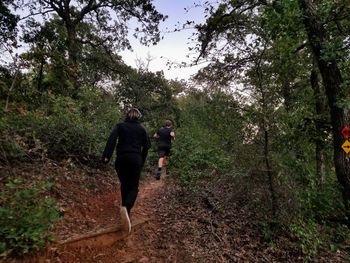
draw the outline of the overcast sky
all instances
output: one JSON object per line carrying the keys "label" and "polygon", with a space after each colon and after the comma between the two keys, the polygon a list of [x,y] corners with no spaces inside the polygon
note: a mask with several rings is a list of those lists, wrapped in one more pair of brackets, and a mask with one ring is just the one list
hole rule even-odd
{"label": "overcast sky", "polygon": [[[177,32],[161,34],[165,37],[156,46],[146,47],[141,45],[134,37],[130,37],[130,40],[133,47],[133,51],[124,51],[120,53],[126,63],[131,66],[136,67],[137,65],[136,60],[139,59],[145,61],[149,55],[153,59],[149,66],[149,71],[158,71],[163,70],[165,77],[169,79],[188,79],[193,74],[197,72],[197,70],[204,65],[183,68],[173,67],[170,70],[166,64],[167,60],[177,63],[186,62],[190,62],[190,59],[185,56],[189,54],[188,46],[189,39],[194,31],[193,29],[188,29]],[[168,16],[168,19],[160,25],[160,30],[164,32],[171,31],[177,27],[178,23],[183,24],[188,20],[195,21],[195,23],[200,23],[204,22],[204,13],[202,7],[194,7],[194,1],[184,0],[154,0],[154,4],[159,12]],[[194,42],[189,44],[193,46]],[[199,1],[196,2],[198,5]]]}

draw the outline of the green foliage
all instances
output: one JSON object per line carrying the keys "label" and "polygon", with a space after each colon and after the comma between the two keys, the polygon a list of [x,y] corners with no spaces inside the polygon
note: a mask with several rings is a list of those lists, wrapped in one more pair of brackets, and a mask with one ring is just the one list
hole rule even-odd
{"label": "green foliage", "polygon": [[136,107],[142,110],[143,116],[143,120],[148,127],[152,129],[156,129],[163,125],[164,119],[171,119],[175,122],[178,118],[178,106],[175,97],[180,90],[182,85],[180,82],[170,81],[166,80],[162,72],[157,72],[155,73],[147,71],[141,71],[131,70],[125,79],[124,77],[115,88],[115,94],[117,101],[129,107]]}
{"label": "green foliage", "polygon": [[[337,224],[332,228],[328,228],[328,231],[327,236],[330,242],[330,248],[334,253],[340,246],[341,248],[342,243],[346,243],[345,244],[350,240],[350,230],[348,226],[343,224]],[[348,253],[350,252],[349,250]]]}
{"label": "green foliage", "polygon": [[0,118],[0,161],[5,161],[11,159],[21,159],[25,156],[23,155],[25,154],[23,150],[10,133],[8,124],[4,118]]}
{"label": "green foliage", "polygon": [[29,149],[30,145],[27,145],[32,142],[32,137],[23,137],[30,134],[30,127],[34,120],[31,115],[24,118],[19,114],[10,114],[2,117],[0,123],[0,132],[1,136],[0,143],[0,160],[5,163],[14,159],[18,160],[22,160],[26,159],[27,155],[26,154]]}
{"label": "green foliage", "polygon": [[[330,103],[335,94],[338,110],[348,109],[349,80],[349,49],[344,47],[348,43],[349,33],[349,21],[345,14],[349,13],[349,7],[341,2],[327,0],[318,2],[307,1],[277,0],[267,4],[262,1],[234,1],[222,0],[215,5],[210,2],[205,3],[207,18],[206,22],[196,26],[198,39],[197,51],[205,58],[212,62],[197,75],[197,79],[204,81],[211,87],[215,82],[224,87],[233,87],[249,93],[243,116],[245,120],[246,139],[255,151],[250,151],[251,157],[250,164],[258,170],[266,168],[262,161],[264,157],[270,159],[275,189],[270,189],[270,195],[275,194],[280,212],[279,223],[287,225],[298,238],[300,247],[308,260],[316,256],[321,247],[335,246],[332,240],[336,239],[337,233],[323,233],[323,222],[329,222],[329,217],[344,218],[344,210],[339,184],[346,181],[338,173],[339,182],[334,174],[333,151],[339,152],[339,148],[333,149],[331,122],[329,115],[334,112],[325,103],[327,95]],[[317,72],[317,64],[321,61],[331,62],[329,68],[339,68],[341,72],[341,90],[337,95],[335,85],[325,93],[324,88],[336,79],[333,73],[322,72],[324,83],[320,82],[321,78],[311,74]],[[321,40],[319,59],[314,45],[312,49],[306,43],[312,43],[313,38]],[[314,15],[312,23],[320,22],[318,26],[313,25],[305,30],[305,20]],[[265,144],[264,130],[268,133],[268,153],[263,152]],[[268,239],[272,236],[271,229],[264,226],[263,233]],[[312,27],[322,26],[322,32],[311,32]],[[304,2],[310,8],[310,12],[302,12]],[[243,88],[235,86],[236,82],[245,84]],[[339,116],[333,122],[343,122]],[[264,211],[268,205],[259,208]],[[253,190],[253,182],[249,188]],[[201,117],[206,119],[209,114]],[[236,159],[242,159],[239,154]],[[348,170],[345,164],[343,170]],[[339,130],[339,126],[332,129]],[[337,228],[331,225],[330,229]]]}
{"label": "green foliage", "polygon": [[298,239],[298,245],[304,255],[305,261],[310,262],[314,262],[314,258],[318,255],[319,252],[325,249],[335,252],[339,249],[343,248],[344,244],[346,246],[348,241],[350,237],[350,232],[349,228],[345,225],[337,223],[332,225],[320,224],[315,221],[311,219],[306,220],[299,220],[289,226],[290,231],[292,235]]}
{"label": "green foliage", "polygon": [[182,181],[186,183],[218,173],[223,173],[228,171],[228,169],[233,167],[235,163],[233,159],[237,154],[238,145],[242,144],[241,126],[242,128],[242,120],[238,112],[236,103],[232,97],[224,92],[220,91],[213,91],[210,93],[192,90],[190,90],[186,97],[182,97],[179,102],[181,111],[180,120],[180,127],[176,130],[177,137],[172,150],[173,154],[171,164]]}
{"label": "green foliage", "polygon": [[310,220],[306,222],[301,222],[298,224],[292,224],[290,227],[291,231],[299,240],[299,244],[301,248],[302,251],[306,257],[307,261],[311,260],[313,256],[315,256],[317,253],[319,249],[322,244],[322,240],[320,237],[319,228],[318,224],[311,220]]}
{"label": "green foliage", "polygon": [[204,128],[193,126],[189,128],[182,128],[177,130],[177,138],[172,149],[171,164],[171,169],[178,175],[182,182],[187,183],[194,182],[199,179],[207,177],[214,171],[220,173],[226,171],[229,166],[229,159],[227,155],[214,141],[217,141],[217,137]]}
{"label": "green foliage", "polygon": [[72,157],[81,161],[99,157],[105,145],[106,139],[112,127],[120,118],[120,113],[112,98],[105,98],[101,91],[86,88],[81,90],[79,94],[79,100],[74,100],[68,97],[57,95],[51,95],[45,98],[46,103],[42,104],[40,108],[30,111],[25,111],[19,114],[14,112],[7,114],[0,124],[0,131],[5,135],[1,145],[2,151],[2,159],[15,159],[20,157],[31,156],[35,157],[42,156],[47,156],[54,159],[59,159]]}
{"label": "green foliage", "polygon": [[46,197],[45,194],[51,187],[51,183],[38,184],[34,185],[26,185],[21,179],[14,179],[6,183],[0,194],[0,254],[5,251],[9,253],[26,253],[34,249],[38,249],[44,247],[45,243],[50,237],[50,230],[53,223],[60,217],[55,202],[51,199]]}
{"label": "green foliage", "polygon": [[314,218],[320,221],[326,220],[331,215],[341,218],[343,209],[342,197],[339,183],[338,183],[334,174],[328,177],[323,187],[317,184],[318,181],[315,177],[305,188],[305,186],[299,190],[299,197],[303,215],[308,218]]}
{"label": "green foliage", "polygon": [[24,160],[26,156],[24,150],[18,144],[15,140],[11,138],[7,135],[1,135],[0,144],[0,160],[5,162],[11,160],[11,159]]}
{"label": "green foliage", "polygon": [[[23,39],[32,45],[27,57],[33,66],[34,74],[34,80],[37,84],[39,91],[50,88],[62,92],[61,94],[75,96],[82,85],[82,79],[86,85],[98,85],[106,81],[113,82],[119,82],[120,76],[125,74],[120,69],[126,67],[116,52],[131,47],[128,37],[128,22],[135,17],[134,37],[139,39],[142,44],[156,44],[160,39],[159,23],[167,18],[158,12],[150,0],[139,1],[99,1],[93,2],[84,0],[78,3],[71,2],[70,4],[61,6],[62,11],[52,10],[54,15],[49,18],[35,21],[33,18],[23,19],[26,23]],[[39,15],[46,16],[42,10],[56,4],[55,1],[26,3],[15,0],[14,6],[35,12]],[[42,76],[45,75],[45,80],[42,84]]]}
{"label": "green foliage", "polygon": [[83,158],[87,158],[91,155],[98,155],[102,150],[108,133],[112,126],[111,123],[120,117],[114,104],[108,103],[104,103],[98,94],[89,94],[89,91],[86,91],[80,95],[80,101],[75,101],[66,97],[53,97],[51,103],[50,115],[45,120],[41,122],[37,135],[41,142],[47,147],[49,156],[56,157],[74,156],[79,159]]}
{"label": "green foliage", "polygon": [[18,23],[19,18],[18,16],[12,13],[11,7],[12,1],[7,0],[3,0],[0,4],[0,34],[0,42],[4,43],[9,40],[9,39],[13,41],[14,47],[15,45],[15,40],[17,21]]}

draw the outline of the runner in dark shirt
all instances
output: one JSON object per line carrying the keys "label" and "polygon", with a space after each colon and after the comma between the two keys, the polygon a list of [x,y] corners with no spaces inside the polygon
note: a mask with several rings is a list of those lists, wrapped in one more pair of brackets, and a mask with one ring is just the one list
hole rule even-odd
{"label": "runner in dark shirt", "polygon": [[120,182],[122,202],[120,210],[121,225],[124,230],[130,233],[131,229],[131,225],[129,216],[138,194],[139,181],[142,168],[145,162],[150,144],[148,135],[144,127],[140,124],[139,120],[141,117],[141,112],[137,109],[131,109],[127,114],[125,121],[116,125],[113,129],[109,137],[104,151],[102,157],[104,163],[108,163],[112,156],[115,148],[117,156],[115,166]]}
{"label": "runner in dark shirt", "polygon": [[172,123],[170,120],[166,120],[165,123],[164,127],[160,128],[154,136],[158,141],[158,157],[159,155],[158,168],[156,174],[156,179],[158,180],[160,179],[162,167],[166,166],[168,163],[168,159],[170,154],[170,150],[172,145],[172,140],[176,139],[175,138],[175,132],[173,128],[172,127]]}

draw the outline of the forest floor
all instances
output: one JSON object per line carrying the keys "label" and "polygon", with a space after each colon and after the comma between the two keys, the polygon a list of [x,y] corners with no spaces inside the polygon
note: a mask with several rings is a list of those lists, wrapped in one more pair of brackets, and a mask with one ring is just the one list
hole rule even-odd
{"label": "forest floor", "polygon": [[[134,228],[129,236],[117,230],[120,198],[118,180],[112,168],[94,169],[76,166],[70,162],[62,163],[47,162],[40,165],[23,165],[12,169],[12,173],[34,180],[48,179],[54,182],[50,195],[57,200],[64,217],[54,225],[54,242],[49,243],[45,249],[21,259],[8,259],[3,262],[12,262],[78,263],[99,262],[103,263],[122,262],[181,262],[185,263],[198,262],[304,262],[305,258],[297,247],[293,246],[294,238],[282,235],[272,242],[265,242],[252,218],[252,214],[237,202],[232,202],[229,210],[219,204],[222,196],[233,191],[228,185],[218,179],[216,186],[210,190],[201,187],[191,190],[181,186],[169,175],[163,177],[158,181],[149,173],[143,175],[141,182],[139,195],[131,217]],[[317,256],[316,262],[347,262],[341,253],[330,254],[326,252]],[[116,229],[107,233],[92,237],[86,237],[69,243],[61,244],[77,236],[100,232],[105,229]]]}

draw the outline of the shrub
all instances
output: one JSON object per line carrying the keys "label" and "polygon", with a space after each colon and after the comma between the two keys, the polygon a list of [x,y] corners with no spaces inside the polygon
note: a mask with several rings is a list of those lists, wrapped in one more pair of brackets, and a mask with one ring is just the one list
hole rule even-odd
{"label": "shrub", "polygon": [[54,159],[62,159],[70,157],[83,161],[93,159],[100,156],[110,131],[113,126],[120,117],[119,109],[115,102],[108,98],[104,98],[102,93],[96,90],[82,89],[79,100],[75,100],[68,97],[51,95],[47,98],[46,103],[36,110],[28,111],[24,114],[13,112],[6,115],[0,123],[0,132],[1,136],[0,147],[0,159],[18,159],[28,156],[44,155]]}
{"label": "shrub", "polygon": [[5,252],[19,254],[26,253],[32,250],[41,248],[45,245],[45,241],[50,238],[49,230],[51,229],[53,222],[59,218],[59,214],[55,202],[51,199],[45,196],[46,191],[50,188],[51,184],[47,183],[39,185],[39,184],[28,186],[21,180],[15,179],[6,183],[0,194],[0,253]]}
{"label": "shrub", "polygon": [[22,116],[16,113],[12,113],[5,117],[0,119],[0,161],[4,162],[8,162],[12,160],[25,160],[27,156],[26,153],[32,147],[32,136],[25,137],[30,134],[31,126],[36,121],[32,120],[33,115],[27,116]]}
{"label": "shrub", "polygon": [[220,147],[220,143],[216,142],[215,136],[204,129],[196,129],[192,127],[190,128],[186,128],[178,129],[177,133],[177,137],[172,150],[172,155],[170,164],[172,169],[178,174],[182,182],[189,183],[208,176],[214,170],[218,172],[224,172],[229,166],[229,159],[227,155]]}
{"label": "shrub", "polygon": [[320,248],[322,244],[322,239],[320,236],[319,226],[314,221],[310,220],[308,221],[291,224],[290,227],[291,232],[297,237],[299,241],[298,243],[303,253],[306,257],[307,260],[310,260],[316,255]]}

